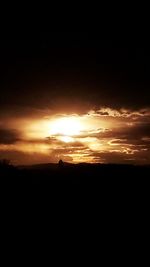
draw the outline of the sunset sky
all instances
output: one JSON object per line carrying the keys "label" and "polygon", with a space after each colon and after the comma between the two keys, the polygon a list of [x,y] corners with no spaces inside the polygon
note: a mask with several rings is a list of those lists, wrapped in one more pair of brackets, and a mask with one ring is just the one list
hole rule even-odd
{"label": "sunset sky", "polygon": [[43,32],[33,37],[14,38],[4,39],[0,41],[0,86],[1,90],[0,101],[0,159],[6,158],[16,165],[55,162],[62,160],[75,163],[81,162],[100,163],[117,163],[150,164],[150,106],[149,45],[147,40],[137,36],[120,38],[102,38],[99,32],[95,33],[85,32]]}

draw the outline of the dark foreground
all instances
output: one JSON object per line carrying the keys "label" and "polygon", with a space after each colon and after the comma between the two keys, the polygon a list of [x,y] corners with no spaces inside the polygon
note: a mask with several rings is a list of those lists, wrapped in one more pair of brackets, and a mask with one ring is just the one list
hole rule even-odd
{"label": "dark foreground", "polygon": [[[133,257],[133,250],[139,249],[139,245],[143,245],[145,241],[141,241],[143,236],[147,237],[149,225],[149,217],[150,189],[149,185],[150,173],[150,167],[119,165],[91,165],[87,164],[58,166],[57,164],[48,164],[44,165],[16,168],[9,166],[2,166],[0,172],[1,214],[3,225],[1,229],[4,234],[4,239],[7,244],[6,233],[9,237],[10,241],[13,232],[11,248],[14,247],[14,242],[17,232],[19,237],[19,245],[27,239],[27,247],[31,246],[31,251],[33,251],[32,239],[34,242],[34,248],[38,249],[40,242],[40,252],[45,243],[47,250],[50,243],[56,252],[59,246],[61,251],[64,249],[67,256],[80,250],[83,257],[85,248],[91,252],[95,243],[94,252],[104,254],[105,261],[121,257],[123,262],[127,254],[127,250],[131,251]],[[67,242],[67,251],[64,243]],[[86,252],[84,257],[89,257]],[[45,241],[39,242],[40,238]],[[71,260],[74,261],[74,256]],[[38,257],[36,252],[36,258]]]}
{"label": "dark foreground", "polygon": [[143,197],[148,196],[149,188],[150,170],[150,166],[115,165],[107,164],[109,165],[93,164],[79,164],[75,165],[66,163],[61,166],[57,164],[44,164],[25,167],[0,166],[0,182],[1,192],[9,198],[15,198],[16,196],[27,201],[33,198],[38,201],[63,201],[64,199],[77,201],[83,197],[88,201],[89,199],[100,198],[105,201],[117,198],[118,200],[123,198],[128,201],[129,198],[133,196]]}

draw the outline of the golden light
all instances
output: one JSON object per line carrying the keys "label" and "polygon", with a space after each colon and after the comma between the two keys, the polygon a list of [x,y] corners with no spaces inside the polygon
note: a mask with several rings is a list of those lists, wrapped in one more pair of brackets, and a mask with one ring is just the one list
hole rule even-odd
{"label": "golden light", "polygon": [[[67,137],[66,139],[71,136],[78,135],[80,134],[81,128],[82,128],[78,118],[71,117],[67,118],[69,117],[65,118],[58,119],[52,122],[50,128],[50,134],[53,135],[63,135]],[[69,138],[68,141],[69,143]]]}
{"label": "golden light", "polygon": [[69,136],[61,136],[57,138],[57,139],[66,143],[73,142],[74,142],[74,138],[73,138]]}
{"label": "golden light", "polygon": [[[15,150],[18,151],[22,151],[28,153],[40,153],[43,157],[47,156],[52,153],[54,154],[50,160],[57,161],[59,157],[69,157],[75,162],[94,162],[97,160],[90,155],[90,151],[101,151],[109,149],[109,144],[106,144],[103,140],[99,140],[96,135],[99,131],[104,132],[108,125],[98,118],[75,114],[71,115],[58,115],[60,114],[46,118],[18,122],[19,127],[21,124],[21,129],[23,129],[23,134],[24,142],[17,143]],[[76,142],[77,143],[81,144],[81,147],[76,146]],[[65,146],[70,149],[65,150]],[[66,159],[69,160],[69,158]]]}

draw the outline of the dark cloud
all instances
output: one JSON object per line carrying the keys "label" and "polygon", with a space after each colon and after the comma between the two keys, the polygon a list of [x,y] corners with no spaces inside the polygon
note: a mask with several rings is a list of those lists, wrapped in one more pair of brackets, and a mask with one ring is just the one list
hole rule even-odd
{"label": "dark cloud", "polygon": [[135,138],[147,136],[150,137],[150,120],[149,123],[142,123],[138,125],[135,125],[137,126],[131,128],[130,132],[134,135],[137,137]]}
{"label": "dark cloud", "polygon": [[93,161],[98,162],[109,163],[122,164],[126,163],[136,164],[150,164],[150,155],[149,151],[138,151],[132,154],[133,153],[122,153],[122,152],[118,150],[119,151],[112,151],[105,152],[107,151],[101,152],[91,152],[89,155],[93,157]]}
{"label": "dark cloud", "polygon": [[92,157],[93,155],[94,160],[95,160],[107,163],[126,163],[124,162],[130,158],[132,158],[131,156],[126,154],[119,151],[117,152],[91,152]]}
{"label": "dark cloud", "polygon": [[20,140],[20,134],[17,130],[7,129],[0,129],[0,144],[13,144]]}
{"label": "dark cloud", "polygon": [[101,140],[102,139],[117,139],[121,141],[119,142],[122,142],[121,139],[125,140],[130,141],[140,142],[141,139],[145,137],[150,137],[150,123],[146,124],[147,123],[140,123],[130,126],[126,126],[125,128],[121,127],[119,128],[105,129],[105,131],[100,131],[91,135],[84,135],[84,137],[95,137]]}
{"label": "dark cloud", "polygon": [[25,152],[14,150],[7,150],[7,149],[0,154],[0,159],[5,159],[3,158],[9,159],[12,164],[17,165],[29,165],[41,163],[45,163],[54,162],[53,159],[53,157],[50,157],[50,154],[48,155],[38,152],[35,152],[31,153]]}
{"label": "dark cloud", "polygon": [[105,111],[99,111],[98,114],[102,116],[109,116],[109,113]]}

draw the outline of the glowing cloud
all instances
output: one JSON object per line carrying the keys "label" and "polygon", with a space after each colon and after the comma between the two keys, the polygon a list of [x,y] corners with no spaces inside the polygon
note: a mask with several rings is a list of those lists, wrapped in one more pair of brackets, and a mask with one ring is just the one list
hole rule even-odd
{"label": "glowing cloud", "polygon": [[[29,163],[29,157],[31,162],[57,162],[60,158],[67,161],[74,162],[114,162],[121,163],[125,162],[146,163],[150,163],[150,110],[148,109],[132,111],[123,109],[119,110],[113,110],[109,108],[103,109],[102,108],[95,111],[90,111],[85,114],[54,114],[45,116],[39,118],[33,118],[29,117],[10,120],[8,129],[7,123],[6,125],[0,129],[0,146],[1,158],[7,158],[18,164],[21,163]],[[15,127],[12,129],[12,125]]]}

